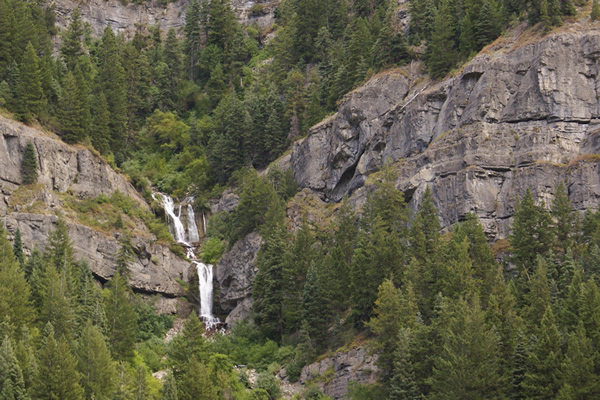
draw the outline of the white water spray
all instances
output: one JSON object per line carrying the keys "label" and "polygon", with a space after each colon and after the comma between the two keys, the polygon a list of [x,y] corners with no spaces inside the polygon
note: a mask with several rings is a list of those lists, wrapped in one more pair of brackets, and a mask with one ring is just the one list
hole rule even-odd
{"label": "white water spray", "polygon": [[[200,316],[204,321],[207,330],[212,329],[220,323],[220,320],[212,315],[213,289],[213,265],[196,261],[194,250],[190,242],[197,242],[200,240],[197,227],[195,220],[195,214],[190,203],[187,207],[187,223],[188,225],[187,236],[185,227],[181,220],[181,204],[176,215],[173,198],[161,193],[163,207],[168,216],[174,239],[186,248],[186,255],[196,266],[199,282],[200,306]],[[204,212],[203,214],[203,224],[205,224]]]}
{"label": "white water spray", "polygon": [[187,205],[188,239],[190,243],[199,242],[200,240],[196,223],[195,214],[191,203]]}
{"label": "white water spray", "polygon": [[194,261],[197,267],[197,272],[199,280],[200,306],[200,316],[205,322],[208,329],[210,329],[220,322],[218,318],[215,318],[212,314],[213,290],[213,265]]}
{"label": "white water spray", "polygon": [[177,216],[175,213],[175,208],[173,199],[171,197],[161,193],[162,201],[164,209],[168,216],[169,216],[172,223],[173,233],[172,231],[175,241],[183,243],[187,245],[185,228],[183,224],[180,219],[181,209],[180,205]]}

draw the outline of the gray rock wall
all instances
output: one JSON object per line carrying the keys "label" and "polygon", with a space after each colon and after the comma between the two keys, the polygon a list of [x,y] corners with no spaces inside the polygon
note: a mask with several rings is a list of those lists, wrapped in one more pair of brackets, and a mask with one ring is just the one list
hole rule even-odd
{"label": "gray rock wall", "polygon": [[376,365],[377,355],[370,355],[365,347],[358,347],[345,352],[339,352],[332,357],[328,357],[322,360],[304,367],[299,378],[299,383],[304,384],[315,381],[325,394],[336,400],[345,398],[350,382],[355,382],[361,384],[367,384],[376,382],[378,375],[378,368]]}
{"label": "gray rock wall", "polygon": [[[21,230],[25,250],[28,254],[35,246],[44,250],[49,233],[53,230],[57,220],[56,213],[64,211],[60,193],[68,192],[77,198],[89,198],[104,194],[108,195],[118,190],[134,199],[140,207],[148,209],[148,205],[125,178],[116,172],[104,161],[82,146],[68,146],[52,134],[31,128],[0,116],[0,217],[3,225],[12,233]],[[178,298],[184,295],[183,290],[177,280],[188,281],[189,262],[178,257],[170,251],[168,245],[156,242],[156,238],[141,224],[135,228],[144,234],[131,238],[136,256],[130,265],[131,273],[130,285],[137,291],[148,294],[160,294],[163,298],[156,305],[160,312],[175,313],[182,305]],[[85,258],[96,277],[103,281],[114,275],[116,255],[119,248],[118,234],[111,235],[68,220],[68,229],[77,258]],[[17,198],[20,194],[18,190],[21,183],[20,167],[24,150],[30,140],[34,146],[37,156],[39,179],[33,197],[25,202]]]}
{"label": "gray rock wall", "polygon": [[231,250],[224,254],[217,266],[216,273],[216,280],[219,285],[219,298],[220,312],[228,315],[226,323],[230,325],[244,318],[250,313],[252,305],[252,285],[256,271],[255,262],[257,254],[263,242],[262,238],[256,231],[248,235],[234,244]]}
{"label": "gray rock wall", "polygon": [[551,203],[554,187],[561,181],[565,181],[573,206],[579,210],[596,207],[600,198],[600,177],[596,160],[592,155],[600,152],[598,60],[600,56],[600,32],[590,31],[581,33],[563,33],[549,36],[538,42],[481,55],[466,65],[460,73],[438,83],[428,81],[421,76],[396,72],[375,77],[363,87],[346,96],[337,114],[311,129],[307,137],[293,146],[291,164],[298,183],[317,192],[327,201],[340,201],[345,194],[355,193],[357,199],[364,202],[366,177],[388,161],[395,162],[399,172],[398,188],[404,191],[412,209],[417,207],[426,186],[431,186],[443,225],[448,226],[460,220],[471,210],[478,215],[492,239],[506,236],[516,197],[530,188],[539,201]]}
{"label": "gray rock wall", "polygon": [[[166,1],[162,4],[155,0],[145,1],[141,4],[136,4],[130,0],[126,6],[121,0],[90,0],[83,2],[68,0],[58,0],[54,1],[57,17],[57,25],[63,29],[67,27],[70,21],[73,10],[78,7],[83,21],[89,23],[93,36],[100,37],[109,23],[115,32],[121,32],[131,36],[140,28],[158,25],[165,31],[171,28],[179,29],[185,25],[185,13],[187,8],[188,0],[178,0],[171,2]],[[233,0],[232,6],[240,22],[247,24],[257,23],[261,28],[265,28],[273,24],[273,9],[281,0],[264,0],[255,2],[246,0]],[[250,9],[254,3],[264,3],[266,14],[254,17],[250,15]]]}

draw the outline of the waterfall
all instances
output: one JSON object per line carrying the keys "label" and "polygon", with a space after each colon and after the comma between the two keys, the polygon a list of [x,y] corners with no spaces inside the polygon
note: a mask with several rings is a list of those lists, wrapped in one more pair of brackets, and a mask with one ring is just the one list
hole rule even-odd
{"label": "waterfall", "polygon": [[199,242],[200,240],[197,227],[195,217],[195,213],[190,202],[187,206],[188,238],[189,242],[193,243],[195,242]]}
{"label": "waterfall", "polygon": [[[170,196],[160,193],[165,212],[169,217],[168,221],[175,240],[181,244],[186,248],[186,255],[196,266],[199,282],[200,306],[199,315],[204,321],[207,330],[216,327],[221,321],[212,315],[213,289],[213,266],[196,260],[194,249],[190,242],[197,242],[200,240],[197,227],[195,220],[195,215],[191,203],[187,204],[187,236],[185,227],[181,220],[181,204],[176,215],[174,201]],[[203,214],[203,224],[205,224],[204,212]]]}
{"label": "waterfall", "polygon": [[213,265],[194,261],[197,267],[197,272],[199,280],[200,306],[200,316],[205,322],[207,329],[210,329],[220,322],[219,319],[214,317],[212,313],[213,291]]}
{"label": "waterfall", "polygon": [[175,241],[185,244],[187,244],[186,237],[185,228],[183,224],[180,219],[181,209],[181,205],[178,211],[178,215],[175,215],[175,211],[174,200],[169,196],[161,193],[162,201],[164,209],[168,216],[169,216],[172,223],[172,231]]}

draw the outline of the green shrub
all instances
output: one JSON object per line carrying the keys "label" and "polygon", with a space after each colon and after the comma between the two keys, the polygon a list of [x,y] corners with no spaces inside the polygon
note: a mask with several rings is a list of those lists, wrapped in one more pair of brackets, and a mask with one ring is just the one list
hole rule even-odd
{"label": "green shrub", "polygon": [[268,394],[270,399],[276,399],[280,398],[282,394],[279,380],[273,375],[268,372],[261,372],[258,376],[255,385],[256,389],[264,389]]}

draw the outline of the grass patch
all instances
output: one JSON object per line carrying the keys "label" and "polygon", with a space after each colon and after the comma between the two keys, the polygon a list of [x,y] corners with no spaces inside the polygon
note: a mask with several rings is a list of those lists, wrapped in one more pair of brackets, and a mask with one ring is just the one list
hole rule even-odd
{"label": "grass patch", "polygon": [[578,165],[578,164],[583,162],[594,163],[600,162],[600,154],[580,154],[574,158],[569,162],[567,166],[569,167],[573,167]]}
{"label": "grass patch", "polygon": [[164,223],[158,219],[149,211],[139,206],[137,202],[119,191],[115,191],[110,196],[102,194],[93,198],[79,199],[68,193],[61,194],[66,208],[71,209],[71,216],[80,223],[106,233],[110,233],[117,230],[125,230],[142,236],[145,234],[137,228],[141,221],[151,233],[155,235],[158,241],[170,243],[173,253],[184,256],[182,248],[175,249],[173,245],[173,239]]}

